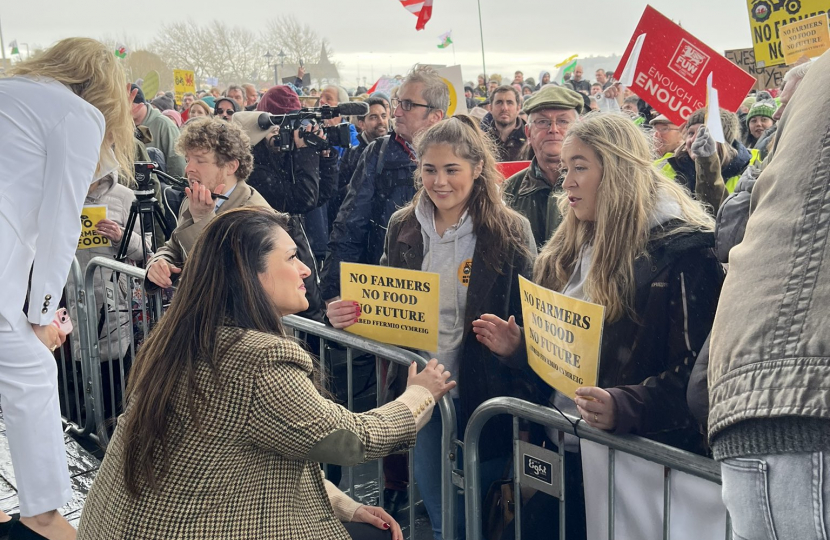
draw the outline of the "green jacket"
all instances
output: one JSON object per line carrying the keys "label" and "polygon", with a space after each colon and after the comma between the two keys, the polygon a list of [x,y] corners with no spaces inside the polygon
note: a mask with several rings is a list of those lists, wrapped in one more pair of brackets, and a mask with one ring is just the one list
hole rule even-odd
{"label": "green jacket", "polygon": [[175,148],[179,135],[179,130],[173,121],[163,115],[156,109],[148,103],[147,107],[148,111],[147,115],[141,124],[149,129],[153,140],[146,146],[158,148],[164,154],[166,161],[166,172],[171,175],[180,177],[184,176],[185,162],[184,157],[177,154]]}
{"label": "green jacket", "polygon": [[538,167],[536,157],[528,168],[515,174],[505,181],[502,187],[504,199],[507,205],[518,212],[529,220],[535,241],[539,250],[550,237],[551,237],[561,222],[562,217],[557,204],[557,196],[563,192],[561,179],[552,187]]}

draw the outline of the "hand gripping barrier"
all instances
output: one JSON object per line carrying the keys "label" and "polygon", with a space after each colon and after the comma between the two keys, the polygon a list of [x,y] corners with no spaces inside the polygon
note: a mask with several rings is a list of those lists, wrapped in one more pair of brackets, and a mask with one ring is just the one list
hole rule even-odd
{"label": "hand gripping barrier", "polygon": [[[348,400],[347,409],[353,411],[353,362],[356,351],[376,356],[375,365],[377,396],[377,405],[381,406],[381,359],[396,363],[407,368],[414,361],[421,367],[425,366],[427,361],[416,353],[393,346],[384,344],[324,325],[320,323],[292,315],[283,318],[283,324],[295,331],[318,337],[320,341],[320,360],[321,370],[326,370],[326,343],[335,343],[346,348]],[[438,403],[442,426],[442,454],[441,467],[442,489],[442,528],[445,540],[456,540],[456,490],[452,480],[458,454],[456,447],[456,415],[454,406],[449,396],[445,395]],[[409,449],[409,469],[409,538],[413,537],[415,518],[414,507],[415,498],[414,493],[413,450]],[[379,505],[383,505],[383,475],[382,460],[378,460],[378,485],[380,497]],[[348,468],[348,478],[349,492],[354,498],[354,468]]]}
{"label": "hand gripping barrier", "polygon": [[[468,540],[481,540],[482,536],[482,503],[480,491],[479,460],[480,437],[482,429],[487,421],[497,415],[505,414],[513,416],[514,446],[514,493],[521,494],[522,476],[520,468],[521,457],[518,448],[519,418],[559,430],[558,480],[561,494],[559,508],[559,539],[565,539],[566,504],[564,458],[565,449],[564,439],[565,433],[573,433],[577,418],[564,415],[550,408],[509,397],[499,397],[488,400],[475,410],[467,424],[464,440],[464,472],[467,536]],[[615,485],[614,472],[616,451],[630,454],[660,465],[664,466],[663,497],[663,540],[670,540],[670,522],[672,471],[679,471],[717,483],[721,482],[720,465],[713,460],[637,436],[617,436],[579,422],[577,433],[579,437],[608,447],[608,539],[615,539]],[[514,522],[516,540],[521,540],[521,497],[517,495]],[[725,539],[731,539],[731,525],[727,516]]]}

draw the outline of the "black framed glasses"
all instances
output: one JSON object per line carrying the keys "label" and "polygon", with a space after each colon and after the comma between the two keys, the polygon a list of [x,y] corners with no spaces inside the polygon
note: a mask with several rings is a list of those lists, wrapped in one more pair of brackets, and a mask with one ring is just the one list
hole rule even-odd
{"label": "black framed glasses", "polygon": [[405,111],[411,111],[412,107],[421,107],[429,109],[435,108],[428,104],[424,104],[416,103],[412,101],[407,99],[401,100],[394,98],[391,103],[393,108],[401,107]]}

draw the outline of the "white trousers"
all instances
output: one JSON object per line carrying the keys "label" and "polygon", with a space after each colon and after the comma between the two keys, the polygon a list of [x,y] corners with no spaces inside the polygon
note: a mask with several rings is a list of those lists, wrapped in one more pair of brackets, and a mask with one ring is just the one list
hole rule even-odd
{"label": "white trousers", "polygon": [[21,516],[28,517],[60,508],[73,497],[70,481],[60,414],[56,361],[46,346],[41,343],[21,311],[20,320],[10,323],[0,316],[0,393],[3,416],[18,492]]}

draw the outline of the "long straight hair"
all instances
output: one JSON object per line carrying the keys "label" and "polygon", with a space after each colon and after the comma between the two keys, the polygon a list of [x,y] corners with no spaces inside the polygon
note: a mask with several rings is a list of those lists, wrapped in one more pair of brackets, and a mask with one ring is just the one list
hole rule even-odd
{"label": "long straight hair", "polygon": [[155,490],[168,454],[168,424],[177,388],[183,384],[186,404],[197,428],[201,428],[199,410],[206,397],[196,380],[197,368],[207,362],[216,383],[218,379],[217,359],[224,353],[217,349],[217,331],[220,326],[231,326],[285,336],[279,313],[262,286],[258,276],[266,271],[268,255],[276,248],[277,229],[287,229],[288,217],[269,208],[248,207],[229,211],[215,218],[201,234],[183,269],[178,289],[168,310],[155,327],[137,355],[128,384],[126,396],[129,412],[124,421],[125,439],[124,481],[129,492],[138,497],[144,484]]}
{"label": "long straight hair", "polygon": [[91,38],[68,38],[60,41],[41,54],[15,65],[10,71],[10,75],[23,75],[33,77],[48,77],[66,85],[77,95],[98,109],[104,117],[106,125],[99,164],[111,147],[124,175],[132,182],[134,174],[133,164],[135,151],[133,132],[135,127],[131,115],[125,73],[112,49]]}
{"label": "long straight hair", "polygon": [[[417,155],[423,157],[430,147],[437,145],[449,145],[457,156],[467,161],[474,169],[481,163],[482,171],[474,181],[467,208],[478,238],[485,236],[489,241],[487,249],[481,251],[485,263],[498,273],[502,273],[502,263],[506,254],[513,248],[530,260],[531,255],[527,246],[529,242],[520,215],[505,205],[500,196],[498,182],[502,178],[496,167],[494,147],[488,136],[484,134],[472,118],[465,115],[458,115],[434,124],[416,139],[415,144]],[[404,210],[406,216],[411,216],[423,197],[429,198],[422,183],[422,172],[420,163],[415,173],[416,184],[419,188],[410,204]]]}
{"label": "long straight hair", "polygon": [[683,223],[678,227],[657,234],[669,235],[692,231],[713,231],[714,221],[701,204],[693,199],[684,188],[663,176],[653,165],[648,138],[629,119],[621,115],[604,113],[588,116],[569,130],[565,140],[578,139],[596,153],[602,168],[602,174],[596,197],[596,222],[580,221],[570,207],[566,192],[560,195],[558,201],[563,220],[551,239],[543,248],[534,266],[534,282],[560,292],[570,280],[584,246],[593,243],[593,255],[584,290],[591,301],[605,306],[606,320],[613,323],[625,315],[634,316],[633,306],[635,290],[634,262],[645,254],[648,242],[654,238],[649,221],[660,198],[668,198],[678,203]]}

